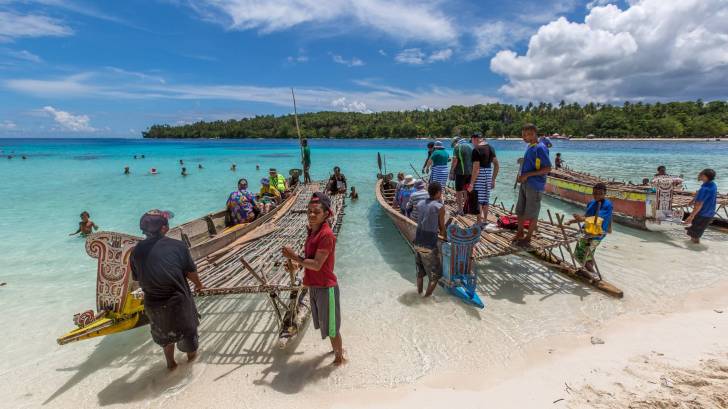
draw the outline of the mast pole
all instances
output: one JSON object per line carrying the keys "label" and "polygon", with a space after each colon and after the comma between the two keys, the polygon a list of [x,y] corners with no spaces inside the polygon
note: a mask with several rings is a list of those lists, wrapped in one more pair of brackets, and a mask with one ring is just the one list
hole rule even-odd
{"label": "mast pole", "polygon": [[299,125],[297,113],[297,108],[294,90],[291,88],[292,97],[293,101],[294,109],[294,114],[295,122],[297,133],[299,140],[301,166],[305,171],[304,155],[303,140]]}

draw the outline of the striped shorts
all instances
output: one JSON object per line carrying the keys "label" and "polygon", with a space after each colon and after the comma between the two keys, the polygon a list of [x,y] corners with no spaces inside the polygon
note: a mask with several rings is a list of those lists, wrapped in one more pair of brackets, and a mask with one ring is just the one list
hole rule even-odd
{"label": "striped shorts", "polygon": [[492,168],[480,168],[480,170],[474,188],[477,192],[478,196],[478,203],[481,205],[489,205],[491,187],[492,185]]}
{"label": "striped shorts", "polygon": [[430,179],[430,183],[435,182],[435,181],[439,183],[443,189],[447,186],[448,179],[449,175],[449,169],[447,165],[435,165],[437,166],[432,166],[431,170]]}

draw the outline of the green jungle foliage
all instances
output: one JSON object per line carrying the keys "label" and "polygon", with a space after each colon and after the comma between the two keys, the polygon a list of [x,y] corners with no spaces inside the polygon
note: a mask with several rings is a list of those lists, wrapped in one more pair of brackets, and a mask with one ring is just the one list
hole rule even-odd
{"label": "green jungle foliage", "polygon": [[[728,102],[722,101],[703,102],[699,100],[692,102],[677,102],[648,104],[627,102],[622,106],[590,103],[585,105],[561,103],[555,106],[550,103],[511,105],[496,103],[471,106],[452,106],[446,109],[367,113],[325,111],[298,115],[304,138],[390,138],[447,137],[479,131],[492,137],[519,136],[523,123],[535,123],[542,134],[558,133],[575,137],[604,137],[613,138],[636,137],[718,137],[728,133]],[[276,116],[265,115],[237,120],[202,122],[177,126],[154,125],[142,134],[146,138],[297,138],[293,115]]]}

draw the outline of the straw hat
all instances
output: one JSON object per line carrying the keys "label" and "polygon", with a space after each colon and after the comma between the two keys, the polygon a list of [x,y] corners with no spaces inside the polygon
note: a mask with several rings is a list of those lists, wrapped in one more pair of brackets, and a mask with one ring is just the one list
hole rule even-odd
{"label": "straw hat", "polygon": [[403,181],[403,184],[406,186],[411,186],[415,184],[415,180],[413,176],[411,175],[407,175]]}

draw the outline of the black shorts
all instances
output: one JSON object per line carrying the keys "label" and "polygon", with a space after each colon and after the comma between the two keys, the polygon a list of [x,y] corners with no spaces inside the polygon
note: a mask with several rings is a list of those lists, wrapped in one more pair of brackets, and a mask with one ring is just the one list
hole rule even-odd
{"label": "black shorts", "polygon": [[471,175],[463,175],[455,174],[455,189],[458,193],[465,190],[465,185],[469,184],[471,180]]}
{"label": "black shorts", "polygon": [[176,343],[179,350],[183,352],[193,352],[197,350],[198,346],[198,333],[197,329],[199,320],[193,300],[183,296],[179,295],[172,297],[165,305],[150,307],[152,306],[145,306],[145,313],[150,323],[151,333],[153,341],[157,344],[163,347],[167,345]]}
{"label": "black shorts", "polygon": [[711,223],[714,218],[711,217],[696,216],[690,226],[686,230],[687,234],[691,237],[696,238],[700,238],[704,232]]}

